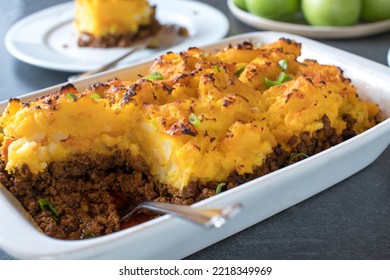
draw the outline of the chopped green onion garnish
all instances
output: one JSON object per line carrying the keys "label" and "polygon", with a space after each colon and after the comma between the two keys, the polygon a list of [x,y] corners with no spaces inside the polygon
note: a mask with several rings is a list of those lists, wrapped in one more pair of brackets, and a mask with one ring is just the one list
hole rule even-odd
{"label": "chopped green onion garnish", "polygon": [[289,160],[287,161],[290,163],[296,159],[296,158],[301,157],[307,158],[309,157],[307,154],[303,153],[292,153],[290,156]]}
{"label": "chopped green onion garnish", "polygon": [[82,237],[85,238],[93,238],[96,236],[91,232],[86,230],[86,231],[83,232]]}
{"label": "chopped green onion garnish", "polygon": [[217,194],[221,193],[222,189],[226,184],[227,183],[223,182],[221,183],[220,183],[217,185],[215,193]]}
{"label": "chopped green onion garnish", "polygon": [[278,63],[280,67],[284,70],[287,70],[288,68],[288,60],[284,59],[283,59],[278,62]]}
{"label": "chopped green onion garnish", "polygon": [[220,74],[221,71],[219,66],[217,65],[215,65],[211,67],[215,68]]}
{"label": "chopped green onion garnish", "polygon": [[76,99],[77,98],[76,95],[75,95],[71,93],[67,93],[66,96],[66,98],[71,99]]}
{"label": "chopped green onion garnish", "polygon": [[46,199],[39,199],[38,202],[39,205],[42,210],[47,210],[51,212],[55,220],[59,220],[60,217],[57,211],[54,207],[49,201],[49,200],[45,198]]}
{"label": "chopped green onion garnish", "polygon": [[189,120],[190,123],[196,127],[199,127],[201,123],[200,119],[193,113],[191,113],[188,120]]}
{"label": "chopped green onion garnish", "polygon": [[161,80],[163,79],[162,74],[158,72],[153,72],[149,74],[146,78],[146,79],[150,81]]}
{"label": "chopped green onion garnish", "polygon": [[292,76],[287,74],[283,72],[282,71],[279,75],[278,80],[279,81],[282,83],[289,81],[290,81],[294,78]]}
{"label": "chopped green onion garnish", "polygon": [[102,97],[97,93],[93,93],[93,95],[92,93],[90,97],[94,99],[98,99]]}
{"label": "chopped green onion garnish", "polygon": [[278,79],[276,81],[270,80],[269,79],[265,77],[264,80],[266,87],[269,88],[276,85],[279,85],[287,81],[288,81],[292,80],[292,76],[289,75],[283,72],[282,71],[279,75]]}
{"label": "chopped green onion garnish", "polygon": [[239,77],[245,69],[245,67],[241,67],[243,68],[238,69],[235,73],[236,76]]}
{"label": "chopped green onion garnish", "polygon": [[276,80],[277,81],[270,80],[266,77],[265,76],[264,80],[266,87],[269,88],[276,85],[280,85],[281,84],[280,82]]}

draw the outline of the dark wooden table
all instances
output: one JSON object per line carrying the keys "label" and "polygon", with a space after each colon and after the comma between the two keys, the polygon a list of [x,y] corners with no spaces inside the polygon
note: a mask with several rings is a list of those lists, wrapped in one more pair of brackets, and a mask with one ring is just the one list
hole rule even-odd
{"label": "dark wooden table", "polygon": [[[323,192],[268,219],[220,242],[188,257],[188,259],[390,259],[390,147],[372,164],[363,170]],[[7,53],[4,44],[0,44],[0,92],[1,100],[27,93],[67,81],[68,73],[49,70],[33,66],[17,60]],[[319,40],[322,42],[359,55],[383,64],[387,64],[386,58],[390,43],[390,32],[363,38],[342,40]],[[59,0],[42,0],[10,1],[0,0],[0,37],[3,42],[7,31],[14,23],[26,16],[40,10],[67,1]],[[229,35],[251,32],[256,30],[236,20],[229,12],[225,0],[203,0],[226,14],[230,22]],[[12,257],[0,250],[0,259],[12,259]]]}

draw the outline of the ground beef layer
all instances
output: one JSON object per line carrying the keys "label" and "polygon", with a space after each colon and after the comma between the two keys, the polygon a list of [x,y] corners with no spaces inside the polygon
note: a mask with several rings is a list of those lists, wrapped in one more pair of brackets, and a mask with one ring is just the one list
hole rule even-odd
{"label": "ground beef layer", "polygon": [[[10,190],[37,223],[44,233],[52,237],[71,240],[95,237],[111,233],[121,229],[119,218],[123,212],[131,205],[135,205],[143,201],[153,200],[188,205],[216,194],[216,188],[219,182],[210,182],[205,185],[193,182],[180,192],[172,190],[167,186],[154,181],[141,158],[133,157],[130,153],[117,151],[110,155],[99,155],[93,156],[85,154],[78,155],[66,162],[54,162],[49,164],[47,172],[32,174],[27,167],[10,176],[5,170],[5,162],[0,162],[0,182]],[[289,142],[291,148],[289,153],[280,146],[276,146],[266,159],[263,165],[250,174],[240,175],[234,172],[229,176],[223,189],[224,191],[279,169],[324,150],[352,137],[356,134],[352,129],[354,120],[346,115],[347,127],[339,137],[330,125],[329,120],[325,115],[322,119],[324,127],[311,136],[305,132],[301,133],[298,137],[292,137]],[[37,200],[41,199],[47,199],[52,204],[59,214],[59,218],[54,217],[52,211],[42,210]]]}
{"label": "ground beef layer", "polygon": [[79,35],[78,41],[78,45],[81,47],[106,48],[117,47],[128,47],[140,40],[147,38],[154,35],[159,31],[161,26],[159,22],[154,18],[150,25],[140,26],[137,33],[130,32],[121,34],[110,34],[105,36],[99,37],[93,35],[88,33],[83,33]]}

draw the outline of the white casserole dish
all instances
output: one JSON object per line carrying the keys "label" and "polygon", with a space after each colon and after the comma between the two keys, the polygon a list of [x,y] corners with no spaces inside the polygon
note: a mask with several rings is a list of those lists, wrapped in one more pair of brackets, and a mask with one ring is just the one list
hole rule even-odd
{"label": "white casserole dish", "polygon": [[[195,204],[193,207],[218,207],[237,202],[243,205],[242,211],[219,229],[207,229],[168,215],[147,222],[103,237],[77,241],[67,241],[50,238],[38,231],[25,217],[15,204],[13,197],[1,186],[0,191],[0,247],[14,257],[24,259],[180,259],[238,232],[314,195],[322,191],[362,169],[376,159],[390,143],[390,118],[369,130],[343,143],[302,161]],[[333,64],[341,67],[357,88],[360,97],[378,103],[385,114],[390,116],[390,69],[382,65],[357,56],[296,35],[274,32],[255,32],[232,37],[202,48],[209,50],[220,49],[228,45],[248,41],[255,43],[271,43],[282,37],[293,39],[302,44],[302,58],[313,58],[324,64]],[[77,88],[82,89],[98,81],[103,81],[116,77],[120,79],[135,79],[148,68],[149,62],[102,73],[93,77],[74,83]],[[22,100],[32,99],[58,89],[62,85],[58,85],[22,96]],[[2,112],[8,102],[4,101],[0,106]]]}

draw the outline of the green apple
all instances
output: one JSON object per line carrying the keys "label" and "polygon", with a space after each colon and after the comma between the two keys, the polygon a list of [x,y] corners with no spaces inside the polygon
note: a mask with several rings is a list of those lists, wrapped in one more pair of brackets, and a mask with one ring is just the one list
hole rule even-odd
{"label": "green apple", "polygon": [[388,19],[390,19],[390,0],[362,0],[362,8],[361,19],[364,21],[371,22],[383,20]]}
{"label": "green apple", "polygon": [[283,21],[287,21],[293,19],[295,15],[299,10],[300,4],[300,0],[245,0],[246,6],[248,11],[252,14],[270,19]]}
{"label": "green apple", "polygon": [[243,10],[246,10],[246,5],[245,0],[233,0],[234,4],[238,7]]}
{"label": "green apple", "polygon": [[312,25],[319,26],[345,26],[352,25],[357,23],[360,16],[362,4],[362,0],[302,0],[302,11],[305,18],[308,23]]}

